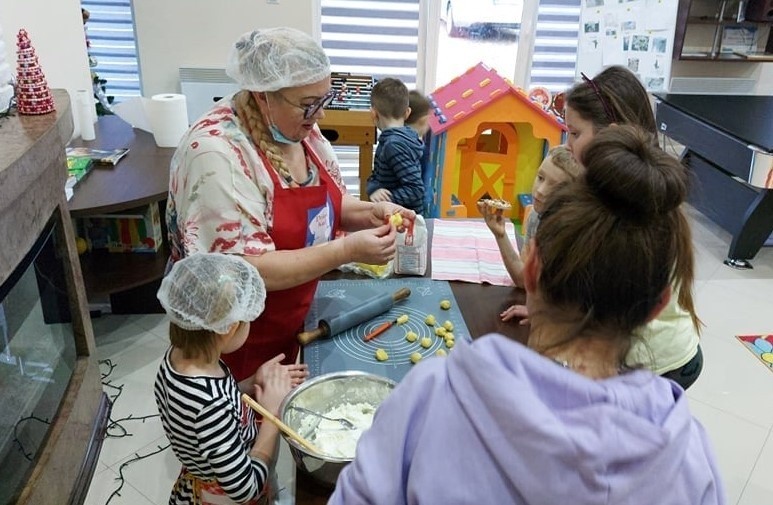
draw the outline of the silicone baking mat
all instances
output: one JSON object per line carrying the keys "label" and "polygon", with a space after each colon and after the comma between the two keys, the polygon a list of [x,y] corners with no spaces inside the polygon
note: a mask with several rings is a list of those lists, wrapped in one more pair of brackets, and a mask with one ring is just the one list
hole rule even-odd
{"label": "silicone baking mat", "polygon": [[[433,356],[438,349],[446,349],[444,339],[436,336],[433,329],[450,320],[454,326],[453,333],[457,342],[461,339],[470,340],[469,333],[448,282],[421,278],[402,278],[381,280],[341,280],[320,282],[306,322],[306,330],[316,328],[319,319],[353,308],[368,298],[381,292],[392,293],[405,286],[412,290],[410,297],[395,304],[389,311],[359,325],[326,339],[320,339],[306,346],[303,351],[303,360],[308,364],[311,377],[326,373],[349,370],[357,370],[373,373],[398,381],[411,369],[410,355],[414,352],[420,352],[424,360]],[[410,317],[407,323],[393,326],[384,333],[368,342],[363,342],[363,337],[384,322],[391,321],[406,313]],[[382,362],[375,360],[376,349],[385,349],[389,358]],[[415,331],[419,337],[416,342],[408,342],[404,335],[409,331]],[[419,343],[422,337],[431,337],[432,346],[424,349]],[[432,327],[424,323],[427,314],[435,315],[436,325]],[[441,300],[451,300],[451,308],[445,311],[440,308]]]}

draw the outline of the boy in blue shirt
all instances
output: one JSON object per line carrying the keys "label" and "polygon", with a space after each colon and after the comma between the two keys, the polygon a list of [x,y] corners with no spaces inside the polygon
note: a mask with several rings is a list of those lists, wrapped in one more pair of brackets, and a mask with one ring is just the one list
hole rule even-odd
{"label": "boy in blue shirt", "polygon": [[423,143],[414,129],[404,124],[411,111],[409,104],[409,92],[404,83],[394,78],[383,78],[374,85],[371,94],[371,113],[374,123],[381,132],[375,154],[373,171],[367,182],[367,191],[369,199],[373,202],[387,201],[392,202],[414,211],[418,214],[424,214],[424,185],[422,180],[421,163],[424,147]]}

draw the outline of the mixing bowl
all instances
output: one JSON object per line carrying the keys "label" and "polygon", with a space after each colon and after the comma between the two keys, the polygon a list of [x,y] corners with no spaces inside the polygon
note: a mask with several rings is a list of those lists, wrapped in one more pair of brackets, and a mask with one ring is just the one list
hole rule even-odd
{"label": "mixing bowl", "polygon": [[[357,371],[347,371],[324,374],[308,380],[290,392],[280,406],[280,419],[313,444],[314,423],[310,422],[309,415],[291,408],[291,406],[300,407],[323,414],[340,405],[364,403],[372,405],[374,409],[385,399],[396,385],[394,381],[374,374]],[[328,487],[333,487],[340,472],[354,458],[343,458],[330,455],[313,453],[304,448],[294,440],[284,435],[298,469],[308,474],[319,483]],[[311,416],[312,420],[320,421]]]}

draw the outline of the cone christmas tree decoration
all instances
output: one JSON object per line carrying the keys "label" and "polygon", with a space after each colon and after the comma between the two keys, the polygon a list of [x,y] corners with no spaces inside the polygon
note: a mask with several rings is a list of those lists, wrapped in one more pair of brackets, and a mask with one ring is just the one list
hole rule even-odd
{"label": "cone christmas tree decoration", "polygon": [[35,50],[25,29],[21,29],[17,36],[17,83],[16,96],[18,113],[28,115],[37,115],[50,113],[55,110],[52,94],[38,61]]}

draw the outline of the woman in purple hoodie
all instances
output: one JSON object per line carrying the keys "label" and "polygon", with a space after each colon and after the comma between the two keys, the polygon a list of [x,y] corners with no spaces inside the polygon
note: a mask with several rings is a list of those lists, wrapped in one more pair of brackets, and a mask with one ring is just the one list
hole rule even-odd
{"label": "woman in purple hoodie", "polygon": [[668,302],[676,273],[692,280],[693,260],[689,228],[680,206],[687,196],[687,174],[679,162],[654,146],[648,134],[632,126],[620,126],[599,132],[585,155],[587,176],[552,193],[535,238],[524,259],[524,276],[531,327],[527,347],[499,335],[484,336],[467,345],[460,345],[446,358],[433,358],[416,366],[377,411],[373,426],[361,437],[354,462],[342,471],[330,504],[415,504],[609,504],[710,505],[726,503],[714,455],[704,429],[689,413],[687,397],[679,386],[644,369],[627,369],[623,362],[637,329],[653,318]]}

